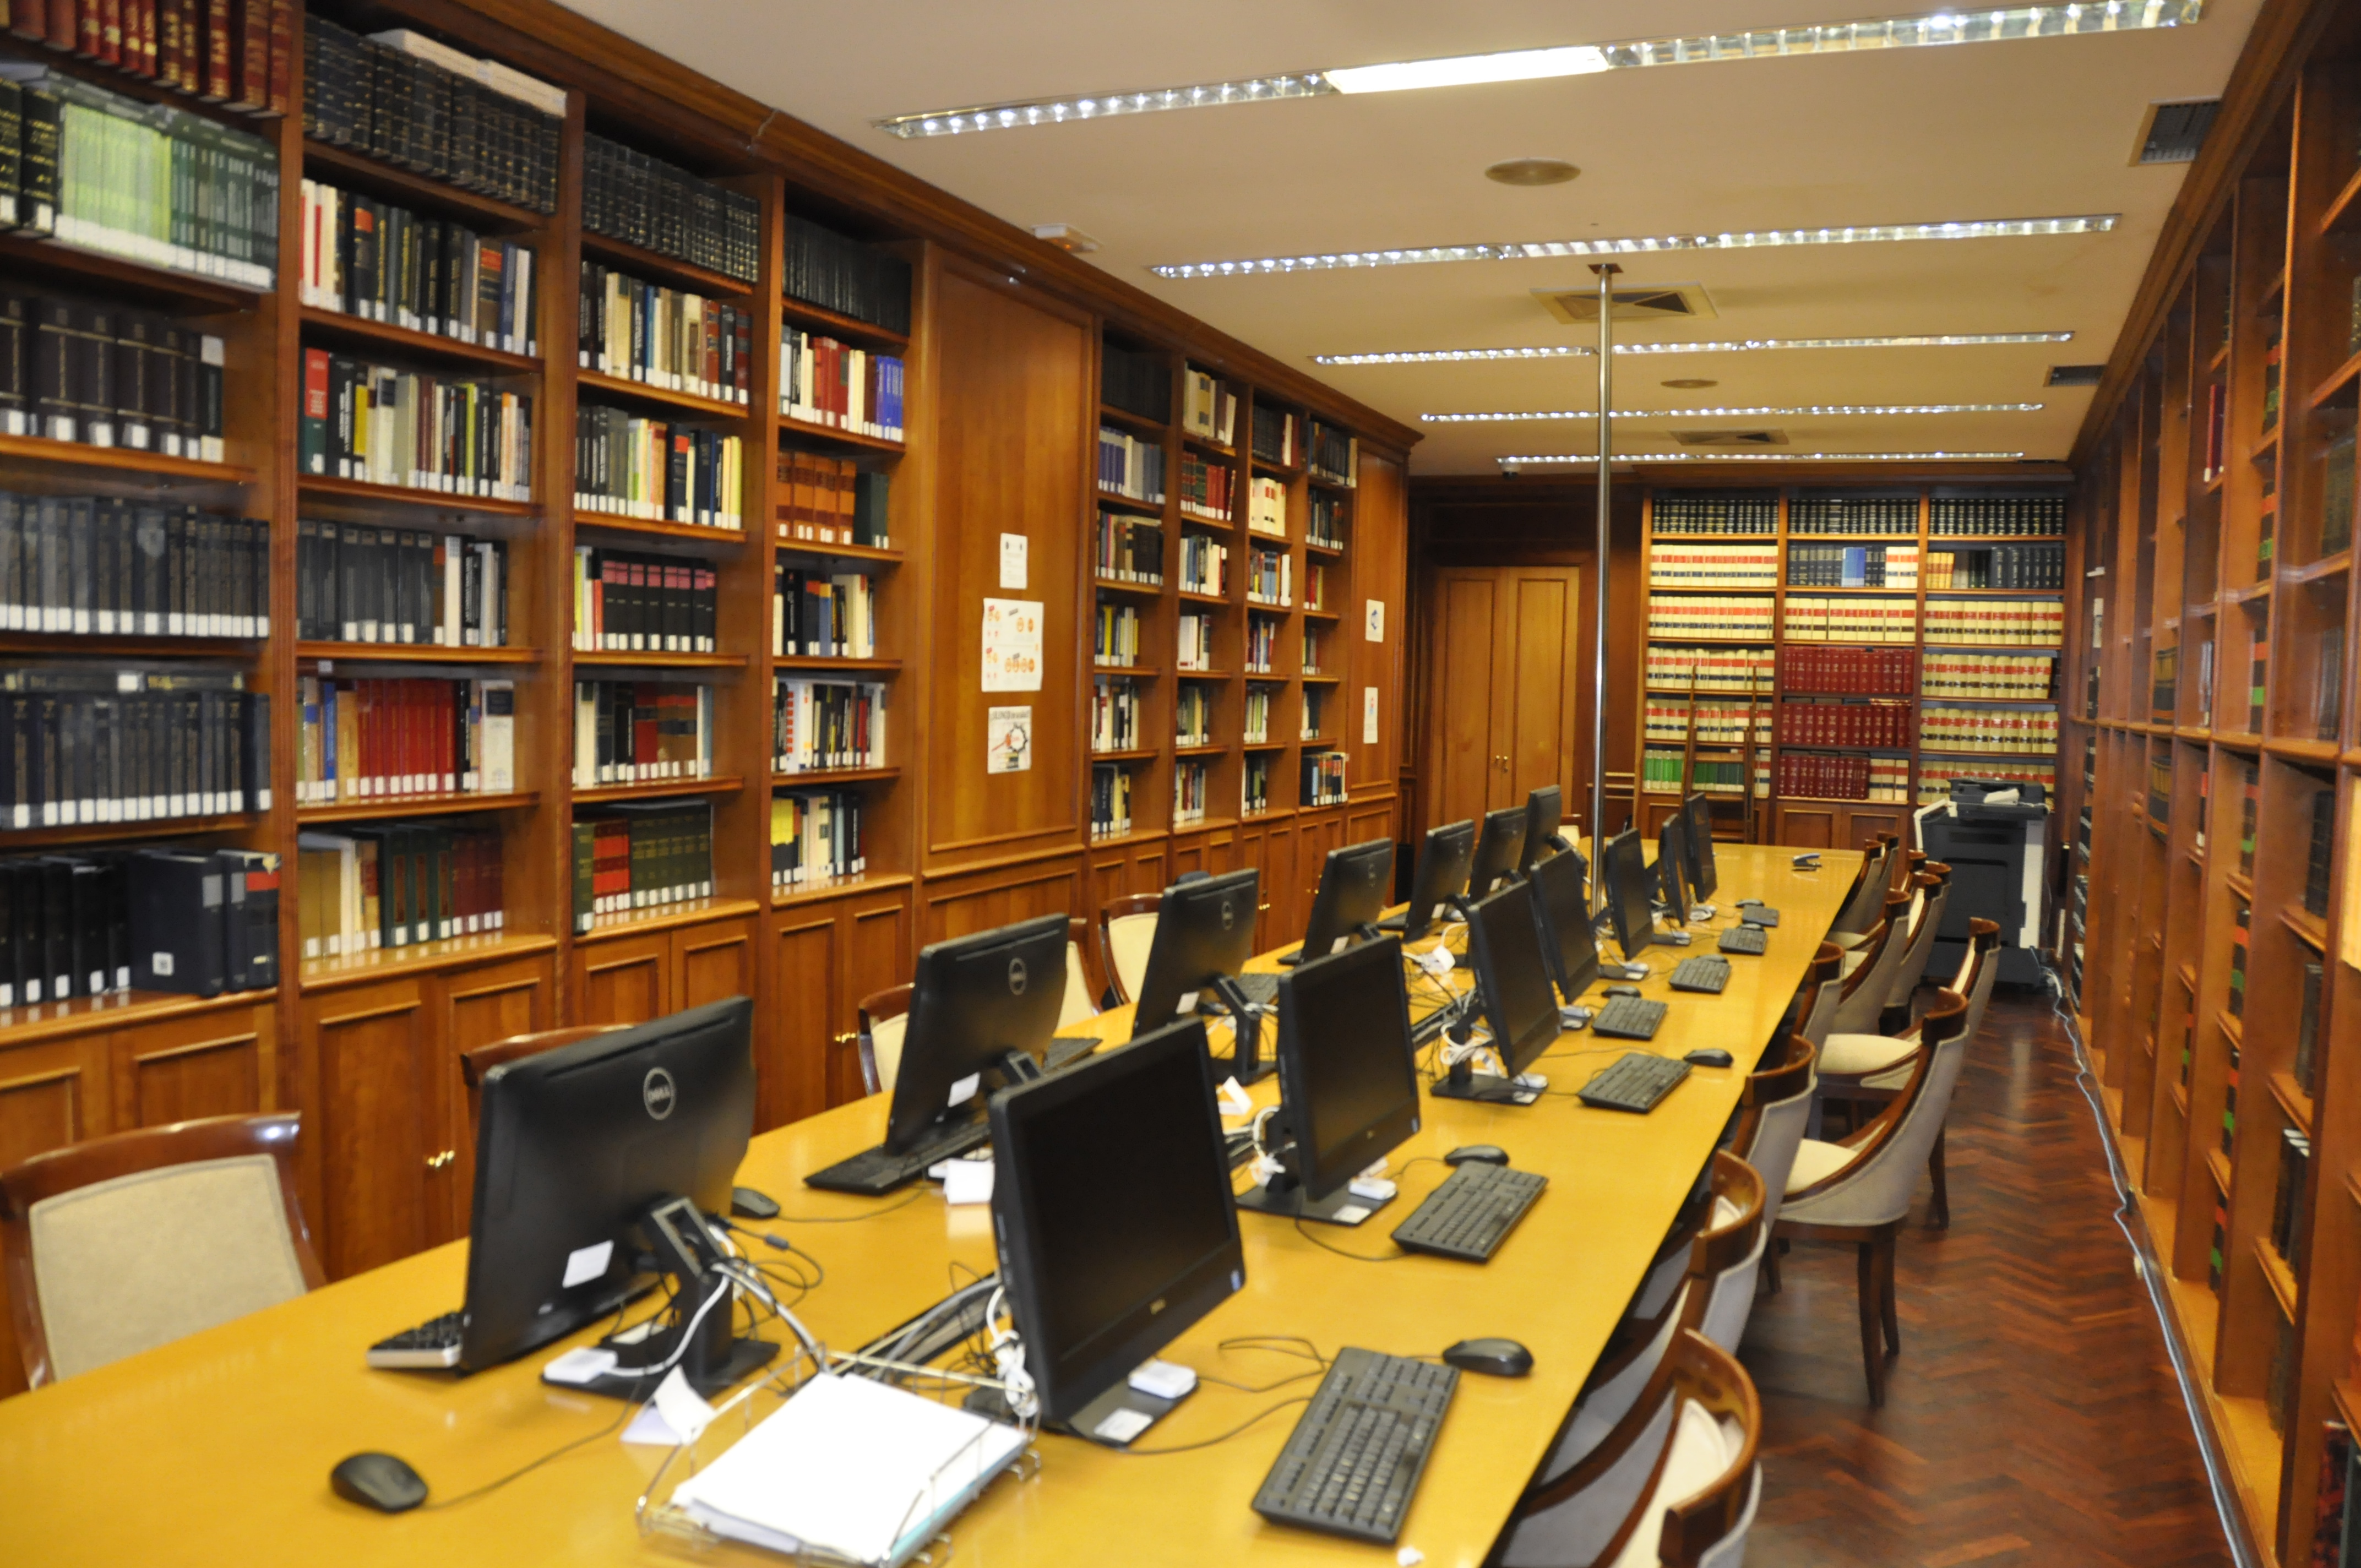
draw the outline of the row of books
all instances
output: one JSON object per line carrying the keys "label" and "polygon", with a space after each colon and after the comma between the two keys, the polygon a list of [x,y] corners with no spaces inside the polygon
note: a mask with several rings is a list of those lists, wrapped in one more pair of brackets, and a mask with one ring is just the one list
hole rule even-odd
{"label": "row of books", "polygon": [[[537,356],[537,274],[533,249],[322,181],[302,180],[299,300],[302,305],[517,355]],[[592,330],[596,320],[586,315],[584,330]]]}
{"label": "row of books", "polygon": [[2311,1138],[2292,1126],[2280,1131],[2274,1206],[2269,1233],[2270,1245],[2301,1280],[2303,1274],[2300,1244],[2304,1234],[2308,1168],[2312,1153]]}
{"label": "row of books", "polygon": [[1926,656],[1923,691],[1926,696],[1976,697],[1997,700],[2044,700],[2052,697],[2059,664],[2058,659],[2043,655],[1981,654],[1937,649]]}
{"label": "row of books", "polygon": [[713,772],[714,687],[681,682],[600,679],[574,682],[574,762],[571,779],[577,789],[709,777]]}
{"label": "row of books", "polygon": [[497,829],[455,828],[445,822],[392,822],[331,831],[305,831],[298,837],[295,891],[302,956],[307,961],[358,957],[368,952],[498,932],[506,927],[502,836]]}
{"label": "row of books", "polygon": [[1952,762],[1922,756],[1918,770],[1918,804],[1923,806],[1949,800],[1954,777],[1991,781],[2004,786],[2041,785],[2046,794],[2054,795],[2056,785],[2054,763],[2031,762],[2021,758],[1990,758],[1969,762]]}
{"label": "row of books", "polygon": [[22,495],[0,489],[0,629],[79,635],[261,639],[269,635],[269,527],[264,521],[113,498]]}
{"label": "row of books", "polygon": [[1344,803],[1346,798],[1346,754],[1337,751],[1306,752],[1299,761],[1301,783],[1300,804],[1307,807]]}
{"label": "row of books", "polygon": [[793,419],[884,440],[899,441],[905,439],[905,362],[900,356],[866,349],[788,323],[782,326],[780,344],[779,413]]}
{"label": "row of books", "polygon": [[2312,794],[2302,905],[2308,912],[2323,920],[2327,917],[2334,865],[2334,839],[2335,828],[2335,791],[2331,787],[2321,787]]}
{"label": "row of books", "polygon": [[1252,603],[1279,608],[1290,608],[1293,604],[1291,558],[1285,551],[1250,547],[1246,588],[1247,600]]}
{"label": "row of books", "polygon": [[439,678],[363,679],[303,676],[298,680],[299,726],[295,792],[298,805],[337,805],[381,799],[510,793],[515,789],[515,690],[513,682]]}
{"label": "row of books", "polygon": [[2323,963],[2316,959],[2307,959],[2302,963],[2299,1018],[2291,1066],[2292,1075],[2306,1096],[2317,1099],[2319,1092],[2319,1029],[2324,976]]}
{"label": "row of books", "polygon": [[1202,683],[1183,683],[1175,699],[1175,744],[1180,746],[1203,746],[1211,743],[1213,691]]}
{"label": "row of books", "polygon": [[503,541],[326,521],[300,520],[296,553],[298,636],[302,641],[465,647],[506,647],[509,637],[509,543]]}
{"label": "row of books", "polygon": [[1331,573],[1327,565],[1318,560],[1307,560],[1305,573],[1305,609],[1313,611],[1327,611],[1330,607],[1329,592]]}
{"label": "row of books", "polygon": [[1778,580],[1778,551],[1774,544],[1673,543],[1653,544],[1649,552],[1649,580],[1651,587],[1696,588],[1728,587],[1775,587]]}
{"label": "row of books", "polygon": [[1183,451],[1180,466],[1180,508],[1184,516],[1228,525],[1233,520],[1233,469],[1224,464],[1213,463],[1192,452]]}
{"label": "row of books", "polygon": [[2161,828],[2169,825],[2172,795],[2172,764],[2168,752],[2152,753],[2147,762],[2147,814],[2152,826]]}
{"label": "row of books", "polygon": [[1828,534],[1852,535],[1916,536],[1918,529],[1920,504],[1916,494],[1824,493],[1795,496],[1789,502],[1787,527],[1790,536]]}
{"label": "row of books", "polygon": [[489,380],[407,370],[316,349],[304,350],[303,403],[299,420],[298,460],[302,473],[447,494],[521,501],[532,499],[533,395]]}
{"label": "row of books", "polygon": [[1789,640],[1850,643],[1916,642],[1919,620],[1916,603],[1911,598],[1829,598],[1789,595],[1784,601],[1783,633]]}
{"label": "row of books", "polygon": [[1135,776],[1132,772],[1117,765],[1102,763],[1092,766],[1091,835],[1095,840],[1128,835],[1133,829],[1133,798]]}
{"label": "row of books", "polygon": [[2321,519],[2316,554],[2323,557],[2342,552],[2352,544],[2357,488],[2356,484],[2356,434],[2353,413],[2340,409],[2332,416],[2334,422],[2323,447]]}
{"label": "row of books", "polygon": [[16,233],[168,270],[267,291],[275,285],[280,165],[272,144],[208,116],[124,96],[44,64],[0,60],[0,115],[14,106],[20,135],[12,176],[0,185],[0,208]]}
{"label": "row of books", "polygon": [[[1684,755],[1680,751],[1644,750],[1641,784],[1645,793],[1679,795],[1693,792],[1736,796],[1743,795],[1746,788],[1746,763],[1737,759],[1698,757],[1687,760],[1687,784],[1683,783]],[[1767,762],[1755,765],[1753,789],[1757,798],[1768,798],[1772,776]]]}
{"label": "row of books", "polygon": [[564,91],[493,60],[467,55],[412,29],[383,32],[363,38],[314,14],[304,17],[304,116],[306,136],[406,169],[444,183],[546,214],[556,209],[560,132],[566,107]]}
{"label": "row of books", "polygon": [[1766,697],[1773,692],[1777,677],[1775,659],[1792,655],[1768,647],[1683,646],[1652,641],[1645,650],[1646,685],[1652,690],[1717,692],[1760,692]]}
{"label": "row of books", "polygon": [[836,232],[793,213],[784,214],[784,252],[783,291],[791,298],[903,334],[910,331],[911,263],[883,249]]}
{"label": "row of books", "polygon": [[1750,492],[1653,492],[1649,498],[1653,532],[1660,534],[1701,534],[1773,535],[1778,528],[1778,499],[1775,493]]}
{"label": "row of books", "polygon": [[577,409],[575,504],[578,510],[645,521],[670,521],[731,531],[743,530],[743,440],[740,436],[631,414],[617,408],[585,405]]}
{"label": "row of books", "polygon": [[1917,544],[1851,545],[1790,543],[1788,547],[1787,582],[1790,586],[1899,588],[1916,587],[1921,574]]}
{"label": "row of books", "polygon": [[1101,342],[1101,401],[1159,424],[1170,422],[1172,396],[1172,380],[1170,361],[1157,350],[1129,350],[1111,341]]}
{"label": "row of books", "polygon": [[1089,746],[1093,752],[1135,750],[1144,745],[1141,692],[1136,682],[1099,680],[1093,683],[1089,719]]}
{"label": "row of books", "polygon": [[588,133],[583,149],[583,227],[588,233],[605,236],[749,284],[760,276],[760,205],[753,197],[711,183],[664,159]]}
{"label": "row of books", "polygon": [[574,916],[577,932],[594,930],[598,919],[713,895],[713,830],[709,801],[620,803],[577,816],[572,827]]}
{"label": "row of books", "polygon": [[294,0],[16,0],[11,7],[0,7],[0,21],[15,35],[236,112],[282,115],[290,112],[297,6]]}
{"label": "row of books", "polygon": [[2064,533],[2067,502],[2063,490],[2038,494],[1950,496],[1938,495],[1931,499],[1929,510],[1929,536],[1960,536],[2059,537]]}
{"label": "row of books", "polygon": [[1267,685],[1250,683],[1246,687],[1243,718],[1243,741],[1249,745],[1268,743],[1270,739],[1270,721],[1276,687]]}
{"label": "row of books", "polygon": [[1210,614],[1182,613],[1177,618],[1176,642],[1176,667],[1180,670],[1210,671],[1213,668],[1213,619]]}
{"label": "row of books", "polygon": [[1332,697],[1335,695],[1333,688],[1312,685],[1304,688],[1299,738],[1304,740],[1314,740],[1326,739],[1325,720]]}
{"label": "row of books", "polygon": [[1137,609],[1128,605],[1119,605],[1102,599],[1097,606],[1093,620],[1093,661],[1096,664],[1125,666],[1137,663],[1140,652],[1140,618]]}
{"label": "row of books", "polygon": [[750,405],[754,370],[752,347],[754,320],[752,311],[689,291],[646,280],[587,259],[580,266],[577,330],[577,366],[600,373],[718,400]]}
{"label": "row of books", "polygon": [[2059,720],[2056,709],[2020,707],[1968,707],[1927,703],[1920,710],[1920,745],[1928,750],[1955,753],[1999,752],[2037,754],[2056,752]]}
{"label": "row of books", "polygon": [[860,466],[859,460],[790,449],[779,452],[776,464],[775,536],[780,542],[857,545],[890,549],[890,474]]}
{"label": "row of books", "polygon": [[1311,496],[1307,514],[1306,540],[1310,544],[1338,551],[1345,547],[1344,525],[1349,515],[1349,499],[1332,492],[1314,489]]}
{"label": "row of books", "polygon": [[1720,702],[1699,702],[1693,707],[1685,699],[1652,696],[1644,706],[1644,739],[1684,743],[1693,735],[1698,744],[1747,745],[1750,710],[1752,712],[1753,743],[1768,745],[1773,738],[1773,715],[1768,703],[1758,706]]}
{"label": "row of books", "polygon": [[1267,674],[1276,673],[1275,657],[1281,623],[1273,618],[1248,616],[1243,669],[1249,673]]}
{"label": "row of books", "polygon": [[1778,794],[1784,798],[1899,803],[1907,800],[1908,758],[1829,754],[1783,751],[1778,757],[1776,778]]}
{"label": "row of books", "polygon": [[773,696],[773,766],[780,773],[840,769],[868,769],[886,767],[888,687],[881,683],[849,683],[785,677],[774,680]]}
{"label": "row of books", "polygon": [[1183,592],[1227,597],[1229,581],[1227,572],[1230,550],[1217,540],[1202,535],[1183,533],[1179,547],[1179,588]]}
{"label": "row of books", "polygon": [[1323,652],[1328,643],[1328,630],[1314,623],[1306,623],[1302,630],[1302,659],[1301,673],[1307,675],[1317,675],[1323,673]]}
{"label": "row of books", "polygon": [[1648,637],[1686,641],[1766,641],[1772,636],[1773,599],[1769,596],[1689,596],[1650,598],[1648,609]]}
{"label": "row of books", "polygon": [[1250,817],[1271,810],[1270,776],[1273,757],[1268,753],[1250,753],[1245,758],[1241,777],[1241,814]]}
{"label": "row of books", "polygon": [[162,316],[105,301],[57,294],[36,295],[0,286],[0,434],[28,436],[210,462],[224,461],[224,341]]}
{"label": "row of books", "polygon": [[1162,586],[1162,535],[1159,526],[1127,514],[1104,510],[1098,513],[1093,573],[1099,579]]}
{"label": "row of books", "polygon": [[1247,504],[1246,523],[1250,532],[1279,537],[1287,536],[1287,491],[1283,482],[1270,477],[1257,475],[1249,478],[1246,494]]}
{"label": "row of books", "polygon": [[694,557],[642,554],[577,545],[573,554],[574,609],[570,644],[576,652],[711,652],[717,650],[718,578],[713,563]]}
{"label": "row of books", "polygon": [[2062,642],[2066,615],[2062,599],[1938,599],[1929,598],[1924,611],[1926,640],[1929,645],[2004,645],[2026,647],[2057,647]]}
{"label": "row of books", "polygon": [[236,670],[52,664],[0,671],[0,821],[14,828],[55,828],[268,812],[271,807],[270,695],[245,689],[244,674]]}
{"label": "row of books", "polygon": [[1237,395],[1216,377],[1191,366],[1185,367],[1182,380],[1181,422],[1185,435],[1224,447],[1234,445]]}
{"label": "row of books", "polygon": [[1357,440],[1346,432],[1313,420],[1309,426],[1307,466],[1313,477],[1351,488],[1357,484]]}
{"label": "row of books", "polygon": [[132,853],[98,852],[0,860],[0,1009],[49,1004],[138,990],[204,996],[271,989],[279,979],[279,862],[277,855],[251,850],[157,848]]}
{"label": "row of books", "polygon": [[1098,455],[1098,484],[1101,491],[1151,504],[1161,504],[1165,499],[1165,453],[1160,444],[1134,437],[1118,428],[1102,425],[1099,431]]}
{"label": "row of books", "polygon": [[813,572],[777,562],[774,566],[773,650],[774,656],[868,659],[876,657],[875,598],[873,579],[866,572]]}
{"label": "row of books", "polygon": [[1927,587],[1931,592],[1950,589],[2059,589],[2064,587],[2065,552],[2064,544],[2025,544],[1931,552],[1927,562]]}
{"label": "row of books", "polygon": [[1782,745],[1910,750],[1913,710],[1908,702],[1782,702],[1777,710],[1777,739]]}
{"label": "row of books", "polygon": [[1253,459],[1286,467],[1298,466],[1304,459],[1302,415],[1268,405],[1257,405],[1252,411],[1250,450]]}
{"label": "row of books", "polygon": [[[1211,764],[1204,761],[1182,760],[1175,763],[1173,823],[1176,828],[1204,821],[1210,799]],[[1267,787],[1267,761],[1251,757],[1246,759],[1246,777],[1251,781],[1261,761]],[[1248,813],[1268,808],[1267,797],[1257,802],[1249,789],[1245,808]]]}
{"label": "row of books", "polygon": [[1851,695],[1908,696],[1916,689],[1919,652],[1914,648],[1831,647],[1823,648],[1787,646],[1778,652],[1781,690],[1791,695]]}
{"label": "row of books", "polygon": [[862,803],[857,791],[780,791],[771,797],[769,835],[771,882],[774,891],[784,892],[820,885],[833,879],[861,875],[866,869],[862,833]]}

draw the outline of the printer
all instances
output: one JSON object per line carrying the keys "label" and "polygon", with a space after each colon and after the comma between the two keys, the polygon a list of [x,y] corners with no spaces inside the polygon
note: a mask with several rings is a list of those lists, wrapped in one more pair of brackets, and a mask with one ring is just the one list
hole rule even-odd
{"label": "printer", "polygon": [[2046,835],[2049,811],[2042,785],[1960,776],[1951,781],[1950,797],[1919,808],[1913,820],[1916,846],[1931,859],[1951,866],[1950,892],[1928,967],[1929,974],[1950,975],[1963,956],[1972,917],[1991,918],[2000,928],[2000,982],[2038,986],[2042,981],[2038,955]]}

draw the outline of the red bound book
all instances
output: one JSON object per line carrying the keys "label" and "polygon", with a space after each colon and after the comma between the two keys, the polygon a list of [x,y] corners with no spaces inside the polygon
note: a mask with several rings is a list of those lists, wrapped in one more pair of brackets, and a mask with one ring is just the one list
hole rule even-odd
{"label": "red bound book", "polygon": [[119,66],[123,64],[123,12],[122,0],[98,0],[95,9],[98,16],[98,42],[94,56],[102,63]]}
{"label": "red bound book", "polygon": [[[294,0],[268,0],[270,11],[268,25],[267,112],[281,115],[291,113],[294,70],[294,55],[298,46]],[[249,4],[261,5],[265,0],[249,0]]]}
{"label": "red bound book", "polygon": [[152,80],[159,77],[159,6],[165,0],[126,0],[129,12],[137,14],[136,39],[137,51],[136,62],[130,68],[142,76]]}
{"label": "red bound book", "polygon": [[71,50],[77,47],[80,37],[80,8],[75,0],[49,0],[46,41],[53,49]]}
{"label": "red bound book", "polygon": [[231,45],[232,109],[258,110],[268,102],[269,61],[269,0],[236,0]]}
{"label": "red bound book", "polygon": [[210,101],[226,101],[233,93],[232,54],[233,43],[232,0],[203,0],[203,83],[201,95]]}
{"label": "red bound book", "polygon": [[45,39],[48,19],[48,0],[14,0],[14,4],[7,5],[5,25],[10,33],[36,41]]}
{"label": "red bound book", "polygon": [[78,0],[75,9],[77,26],[72,49],[79,56],[95,59],[103,57],[104,48],[103,0]]}
{"label": "red bound book", "polygon": [[651,762],[660,755],[658,743],[660,729],[658,718],[660,693],[652,684],[642,683],[633,687],[632,729],[634,756],[643,763]]}

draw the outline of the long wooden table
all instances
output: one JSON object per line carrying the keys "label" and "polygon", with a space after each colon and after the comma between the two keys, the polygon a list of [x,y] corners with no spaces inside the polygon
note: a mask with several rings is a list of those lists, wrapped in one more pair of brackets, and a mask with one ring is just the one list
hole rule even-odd
{"label": "long wooden table", "polygon": [[[326,1475],[345,1454],[375,1448],[403,1456],[449,1499],[614,1421],[617,1406],[540,1383],[546,1358],[596,1331],[474,1377],[370,1372],[361,1359],[368,1343],[456,1305],[463,1294],[465,1243],[454,1243],[81,1376],[0,1402],[0,1558],[13,1563],[430,1565],[690,1562],[681,1542],[639,1536],[631,1508],[665,1451],[624,1445],[609,1431],[477,1500],[445,1510],[380,1517],[334,1497]],[[1163,1353],[1205,1375],[1261,1387],[1306,1368],[1285,1355],[1217,1347],[1238,1335],[1301,1335],[1328,1354],[1348,1344],[1398,1354],[1433,1354],[1464,1336],[1509,1335],[1532,1350],[1536,1366],[1524,1380],[1465,1376],[1400,1540],[1439,1565],[1476,1568],[1545,1449],[1736,1103],[1742,1074],[1769,1039],[1860,861],[1829,850],[1822,871],[1798,873],[1776,847],[1719,846],[1721,904],[1750,894],[1784,911],[1762,959],[1739,959],[1720,997],[1673,994],[1659,973],[1642,992],[1677,999],[1650,1049],[1672,1057],[1706,1045],[1731,1050],[1737,1069],[1703,1069],[1645,1118],[1587,1109],[1568,1092],[1630,1044],[1572,1034],[1541,1064],[1552,1091],[1529,1108],[1429,1099],[1422,1130],[1393,1156],[1401,1193],[1363,1227],[1309,1226],[1333,1245],[1377,1256],[1395,1252],[1387,1234],[1448,1172],[1433,1157],[1463,1143],[1496,1143],[1552,1184],[1491,1262],[1480,1266],[1419,1255],[1370,1263],[1324,1251],[1287,1222],[1243,1212],[1246,1287]],[[1390,1563],[1391,1551],[1263,1523],[1248,1502],[1302,1407],[1277,1403],[1317,1387],[1308,1378],[1260,1394],[1207,1385],[1141,1441],[1142,1448],[1195,1443],[1270,1412],[1231,1441],[1173,1455],[1124,1454],[1056,1434],[1042,1437],[1038,1476],[1003,1478],[951,1526],[960,1563],[1169,1564]],[[995,1266],[987,1210],[947,1207],[938,1190],[873,1201],[807,1190],[798,1179],[882,1137],[886,1097],[873,1096],[756,1138],[741,1179],[780,1198],[787,1218],[771,1224],[824,1264],[827,1279],[796,1310],[817,1335],[840,1347],[863,1343],[946,1295],[956,1270]],[[734,1417],[716,1425],[698,1450],[708,1460],[743,1428]],[[1129,1017],[1118,1012],[1073,1031],[1123,1038]],[[776,1562],[734,1545],[698,1561]],[[1712,950],[1708,935],[1689,949],[1651,949],[1653,963]]]}

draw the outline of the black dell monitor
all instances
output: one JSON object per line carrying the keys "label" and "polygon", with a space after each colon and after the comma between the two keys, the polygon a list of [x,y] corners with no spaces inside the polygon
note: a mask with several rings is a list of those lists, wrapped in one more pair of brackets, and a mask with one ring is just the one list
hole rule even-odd
{"label": "black dell monitor", "polygon": [[1308,955],[1322,956],[1336,950],[1343,945],[1373,938],[1390,894],[1394,847],[1389,839],[1377,839],[1332,850],[1327,855],[1307,922],[1304,941],[1296,951],[1280,957],[1280,963],[1292,966]]}
{"label": "black dell monitor", "polygon": [[1699,904],[1708,903],[1717,890],[1718,881],[1709,798],[1701,793],[1689,795],[1683,805],[1686,829],[1686,870],[1690,898]]}
{"label": "black dell monitor", "polygon": [[1529,878],[1542,948],[1550,974],[1565,1002],[1572,1005],[1599,977],[1599,961],[1584,880],[1573,856],[1558,855],[1537,865]]}
{"label": "black dell monitor", "polygon": [[1563,803],[1561,787],[1554,784],[1534,788],[1529,794],[1524,809],[1524,836],[1517,864],[1518,871],[1525,872],[1554,850],[1563,817]]}
{"label": "black dell monitor", "polygon": [[1475,1073],[1464,1056],[1433,1087],[1436,1096],[1529,1105],[1539,1091],[1515,1082],[1559,1036],[1562,1021],[1541,943],[1531,885],[1521,882],[1475,902],[1469,909],[1469,949],[1483,1013],[1505,1076]]}
{"label": "black dell monitor", "polygon": [[1355,1176],[1420,1129],[1419,1083],[1400,942],[1389,937],[1306,961],[1279,982],[1278,1069],[1282,1091],[1281,1108],[1267,1128],[1263,1146],[1280,1159],[1282,1170],[1239,1198],[1239,1207],[1288,1217],[1356,1225],[1387,1201],[1357,1196],[1347,1187]]}
{"label": "black dell monitor", "polygon": [[1233,1019],[1235,1075],[1243,1085],[1268,1075],[1268,1067],[1259,1061],[1259,1024],[1235,981],[1253,953],[1259,887],[1258,872],[1251,868],[1168,886],[1160,898],[1154,934],[1135,1008],[1134,1038],[1160,1028],[1193,1009],[1201,995],[1218,1000]]}
{"label": "black dell monitor", "polygon": [[[650,1253],[664,1260],[670,1241],[709,1248],[698,1215],[725,1215],[754,1124],[756,1082],[751,1047],[752,1002],[735,997],[499,1065],[482,1080],[460,1365],[475,1371],[511,1359],[609,1314],[653,1282],[641,1261]],[[686,1319],[618,1352],[622,1361],[596,1390],[645,1397],[672,1359],[705,1391],[727,1385],[769,1358],[775,1347],[754,1341],[732,1342],[726,1299],[687,1336]],[[703,1298],[681,1288],[675,1310]]]}
{"label": "black dell monitor", "polygon": [[1191,1017],[1137,1036],[1128,1046],[994,1097],[989,1109],[996,1173],[991,1203],[1001,1272],[1045,1423],[1120,1447],[1175,1402],[1129,1388],[1127,1375],[1243,1287],[1245,1275],[1240,1236],[1203,1023]]}
{"label": "black dell monitor", "polygon": [[1630,828],[1609,841],[1601,859],[1601,874],[1605,881],[1608,905],[1622,959],[1628,963],[1638,962],[1638,954],[1652,943],[1654,933],[1652,894],[1653,879],[1645,861],[1642,841],[1637,828]]}
{"label": "black dell monitor", "polygon": [[1654,867],[1663,902],[1667,907],[1667,918],[1673,926],[1686,925],[1688,916],[1686,838],[1684,813],[1676,812],[1667,817],[1659,828],[1657,857]]}
{"label": "black dell monitor", "polygon": [[[907,1154],[949,1122],[979,1119],[983,1075],[994,1074],[996,1086],[1031,1077],[1033,1062],[1045,1053],[1062,1010],[1069,922],[1060,913],[930,945],[920,951],[883,1148],[890,1154]],[[1022,1064],[1010,1060],[1012,1052],[1028,1058]]]}
{"label": "black dell monitor", "polygon": [[1499,882],[1516,872],[1524,842],[1525,815],[1524,807],[1509,807],[1486,814],[1477,845],[1466,894],[1469,898],[1479,898],[1490,893]]}
{"label": "black dell monitor", "polygon": [[1401,916],[1379,922],[1380,929],[1400,931],[1405,943],[1423,938],[1433,925],[1442,907],[1464,893],[1472,863],[1476,831],[1473,820],[1462,820],[1429,829],[1416,860],[1407,907]]}

